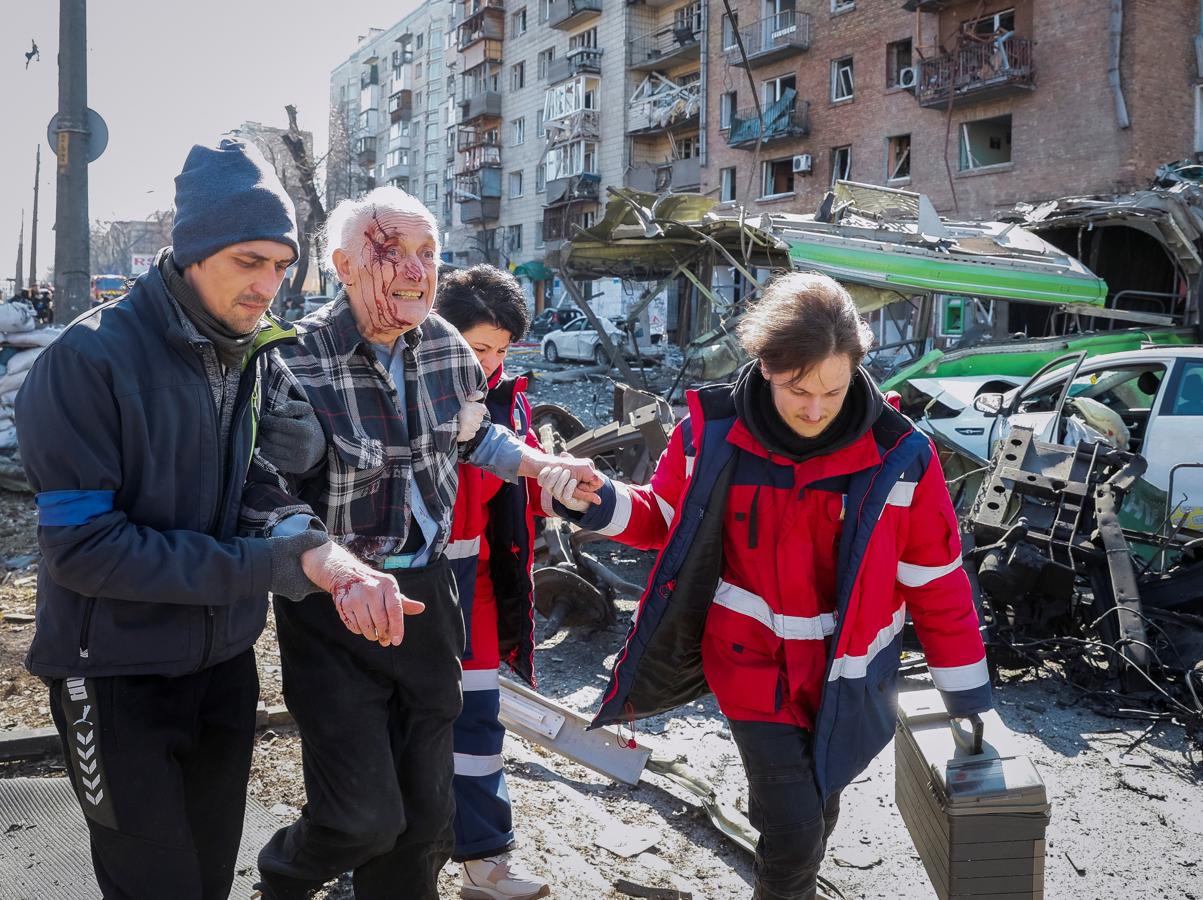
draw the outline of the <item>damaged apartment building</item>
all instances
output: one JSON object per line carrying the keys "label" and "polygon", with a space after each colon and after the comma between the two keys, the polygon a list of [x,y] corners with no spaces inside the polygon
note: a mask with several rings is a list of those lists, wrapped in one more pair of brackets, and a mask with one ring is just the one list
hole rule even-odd
{"label": "damaged apartment building", "polygon": [[710,50],[725,64],[709,67],[706,91],[715,114],[706,117],[707,153],[702,166],[702,189],[755,212],[813,212],[836,178],[902,188],[927,195],[942,215],[980,219],[1016,203],[1080,194],[1112,194],[1147,187],[1160,164],[1201,150],[1198,121],[1200,68],[1195,49],[1201,14],[1198,0],[1058,0],[729,0],[733,18],[711,6]]}
{"label": "damaged apartment building", "polygon": [[[488,260],[521,276],[534,304],[569,302],[552,266],[564,242],[602,219],[609,188],[704,193],[729,208],[755,213],[813,213],[837,178],[924,193],[941,215],[956,219],[987,219],[1017,204],[1070,196],[1111,195],[1147,187],[1160,164],[1203,152],[1203,13],[1197,0],[715,0],[439,0],[412,13],[426,24],[372,30],[375,44],[390,43],[377,63],[382,81],[375,147],[364,129],[364,92],[331,90],[351,133],[349,169],[372,156],[373,182],[402,184],[429,202],[444,224],[447,261],[465,265]],[[642,286],[601,278],[577,285],[602,315],[622,315]],[[683,276],[659,304],[671,332],[679,311],[697,293]],[[371,77],[369,52],[362,50],[337,71],[340,86]],[[718,267],[711,275],[713,287],[733,301],[747,290],[733,270]],[[418,30],[425,34],[426,71],[419,77]]]}

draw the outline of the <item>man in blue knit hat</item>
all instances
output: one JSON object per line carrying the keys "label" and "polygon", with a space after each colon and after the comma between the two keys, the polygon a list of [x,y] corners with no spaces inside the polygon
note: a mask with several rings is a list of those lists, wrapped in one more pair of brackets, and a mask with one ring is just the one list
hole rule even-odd
{"label": "man in blue knit hat", "polygon": [[[293,329],[265,314],[298,249],[294,209],[273,170],[254,147],[227,139],[216,148],[194,146],[177,181],[174,241],[124,297],[91,310],[72,323],[32,368],[15,403],[21,452],[36,498],[43,563],[38,584],[36,632],[25,665],[48,682],[51,713],[62,739],[70,776],[89,828],[96,877],[105,898],[223,899],[230,893],[243,819],[258,692],[253,646],[264,625],[269,591],[291,597],[344,585],[344,604],[382,621],[382,639],[400,643],[403,607],[395,582],[367,568],[331,541],[308,507],[286,500],[276,474],[254,451],[262,382],[278,361],[276,346],[296,339]],[[267,537],[240,537],[239,512],[251,502],[271,511]],[[302,417],[278,424],[286,431],[310,427]]]}

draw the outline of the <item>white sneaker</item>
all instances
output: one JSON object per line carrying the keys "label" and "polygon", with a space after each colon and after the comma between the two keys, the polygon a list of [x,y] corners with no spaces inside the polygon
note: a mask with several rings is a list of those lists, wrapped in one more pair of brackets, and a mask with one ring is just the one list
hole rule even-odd
{"label": "white sneaker", "polygon": [[463,884],[459,895],[470,900],[529,900],[550,896],[550,887],[547,882],[525,871],[512,859],[509,853],[463,862]]}

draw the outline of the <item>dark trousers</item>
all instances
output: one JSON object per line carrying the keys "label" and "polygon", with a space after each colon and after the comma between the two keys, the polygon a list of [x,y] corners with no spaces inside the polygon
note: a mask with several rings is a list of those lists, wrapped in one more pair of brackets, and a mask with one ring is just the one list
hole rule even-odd
{"label": "dark trousers", "polygon": [[49,708],[62,739],[68,770],[88,825],[95,876],[105,900],[176,898],[183,900],[224,900],[230,893],[243,823],[259,685],[253,650],[249,650],[228,661],[184,677],[128,676],[52,680]]}
{"label": "dark trousers", "polygon": [[839,794],[834,794],[823,804],[813,772],[813,735],[805,729],[781,723],[729,720],[731,732],[742,759],[749,783],[749,820],[760,832],[755,857],[756,883],[753,900],[812,900],[816,895],[816,882],[827,840],[838,819]]}
{"label": "dark trousers", "polygon": [[416,900],[437,900],[437,876],[453,850],[452,726],[461,708],[460,660],[464,646],[464,627],[451,568],[442,559],[420,570],[393,570],[402,593],[427,605],[423,613],[405,618],[406,632],[400,647],[383,647],[345,629],[328,595],[313,595],[299,603],[277,598],[275,607],[285,700],[300,729],[307,800],[299,821],[277,832],[258,857],[267,897],[300,899],[325,882],[350,869],[357,900],[404,897]]}

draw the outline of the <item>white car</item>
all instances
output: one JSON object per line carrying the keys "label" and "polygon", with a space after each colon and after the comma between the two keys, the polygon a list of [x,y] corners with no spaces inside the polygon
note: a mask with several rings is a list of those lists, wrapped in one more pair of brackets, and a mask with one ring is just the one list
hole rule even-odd
{"label": "white car", "polygon": [[[610,361],[592,325],[586,316],[580,316],[561,328],[550,332],[543,337],[541,344],[542,353],[548,361],[573,360],[591,361],[598,365],[609,365]],[[637,355],[630,336],[608,319],[601,319],[611,344],[621,348],[625,357],[632,359]],[[638,343],[638,355],[647,358],[660,359],[664,354],[664,342],[653,343],[645,338],[642,326],[638,326],[635,339]]]}
{"label": "white car", "polygon": [[1096,433],[1118,418],[1120,437],[1115,443],[1144,457],[1148,465],[1142,480],[1150,490],[1135,490],[1124,502],[1124,513],[1157,532],[1168,511],[1175,510],[1173,521],[1183,518],[1185,527],[1203,532],[1203,346],[1168,346],[1085,358],[1080,354],[1048,365],[1025,384],[1004,394],[981,393],[973,402],[974,415],[986,417],[988,448],[1016,426],[1030,427],[1039,439],[1055,443],[1073,443],[1094,427]]}

